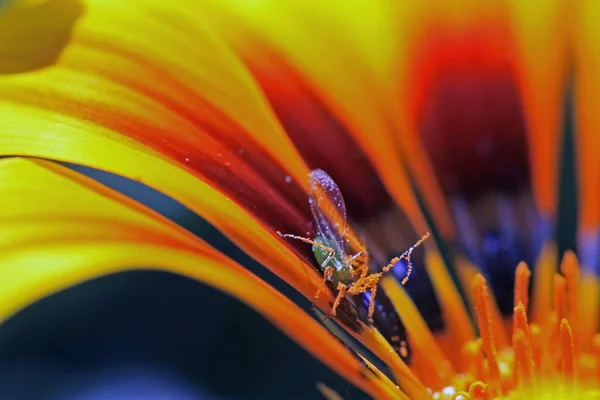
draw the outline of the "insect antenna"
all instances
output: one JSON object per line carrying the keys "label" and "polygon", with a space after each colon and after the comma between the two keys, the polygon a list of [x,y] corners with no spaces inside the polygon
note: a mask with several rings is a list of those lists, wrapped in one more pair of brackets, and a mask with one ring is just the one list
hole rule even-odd
{"label": "insect antenna", "polygon": [[407,283],[412,272],[412,268],[411,255],[414,249],[415,249],[419,246],[431,235],[427,232],[412,246],[398,257],[394,257],[388,264],[388,265],[383,268],[381,273],[382,275],[388,272],[398,262],[403,259],[407,260],[407,271],[406,276],[402,279],[401,284],[404,285]]}

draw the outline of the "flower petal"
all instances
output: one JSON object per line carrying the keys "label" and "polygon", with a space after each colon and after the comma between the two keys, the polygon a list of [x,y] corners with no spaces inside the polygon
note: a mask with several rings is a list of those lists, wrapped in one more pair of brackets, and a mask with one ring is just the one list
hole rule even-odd
{"label": "flower petal", "polygon": [[[307,296],[312,298],[321,279],[309,265],[275,234],[275,230],[305,235],[311,234],[310,217],[305,191],[308,170],[272,114],[257,85],[232,52],[215,35],[205,29],[194,11],[195,1],[170,4],[148,0],[135,0],[125,4],[116,0],[91,0],[84,3],[76,0],[49,0],[39,5],[17,3],[2,14],[2,33],[13,40],[20,39],[20,20],[32,20],[24,55],[12,53],[13,57],[42,53],[47,42],[38,38],[64,35],[65,23],[72,25],[71,19],[56,19],[54,24],[35,24],[40,8],[55,6],[60,17],[77,4],[84,9],[68,42],[56,40],[64,44],[57,62],[48,68],[0,77],[0,155],[30,155],[88,165],[138,180],[169,195],[203,216],[248,253]],[[327,307],[327,295],[320,306]]]}
{"label": "flower petal", "polygon": [[0,320],[4,319],[40,298],[83,281],[111,273],[140,268],[156,268],[179,274],[204,282],[245,302],[263,315],[315,356],[348,380],[377,398],[392,398],[399,393],[364,366],[322,326],[285,297],[245,269],[210,247],[198,238],[165,218],[124,196],[64,167],[47,161],[18,159],[0,160],[0,202],[2,206],[0,216],[3,232],[0,238],[0,262],[3,267],[0,271]]}
{"label": "flower petal", "polygon": [[[204,26],[192,0],[176,3],[168,3],[151,0],[135,0],[124,4],[117,0],[91,0],[81,3],[84,10],[73,31],[72,39],[65,48],[57,49],[61,54],[55,65],[28,73],[0,77],[0,155],[27,155],[62,160],[102,169],[140,181],[169,195],[208,220],[250,255],[309,298],[314,296],[322,280],[315,271],[312,255],[300,256],[275,234],[275,230],[312,236],[306,199],[306,167],[276,121],[251,76],[228,48]],[[391,346],[364,324],[353,310],[339,307],[337,320],[366,346],[390,365],[398,379],[411,374]],[[334,299],[328,289],[319,299],[318,306],[327,313]],[[42,25],[29,45],[36,45],[35,37],[56,34],[55,27]],[[411,378],[409,383],[418,391],[424,391],[424,386]],[[78,0],[47,0],[70,3]],[[7,26],[17,26],[14,20]]]}
{"label": "flower petal", "polygon": [[364,150],[391,195],[400,206],[419,232],[428,229],[402,165],[399,149],[393,134],[396,129],[393,95],[390,85],[396,73],[398,45],[397,25],[399,21],[398,3],[391,0],[362,0],[350,2],[335,0],[324,3],[298,2],[291,3],[266,0],[255,2],[206,0],[203,4],[209,22],[228,38],[234,47],[253,68],[266,67],[274,60],[263,56],[275,54],[285,60],[284,65],[292,65],[302,76],[309,89],[347,130]]}
{"label": "flower petal", "polygon": [[576,134],[575,138],[578,179],[578,247],[582,270],[581,303],[583,308],[582,315],[587,315],[581,322],[581,331],[582,343],[590,339],[600,326],[600,260],[599,256],[600,230],[600,208],[597,201],[600,196],[600,158],[598,154],[600,147],[599,123],[598,116],[600,111],[599,102],[600,79],[598,73],[600,66],[600,33],[597,27],[597,20],[600,15],[600,3],[590,0],[580,1],[574,13],[573,28],[575,123]]}
{"label": "flower petal", "polygon": [[[315,272],[313,254],[300,255],[278,236],[275,231],[312,236],[306,191],[308,170],[276,121],[251,76],[226,45],[207,28],[195,11],[196,1],[168,3],[151,0],[134,0],[124,4],[117,0],[89,0],[82,4],[84,11],[73,32],[73,38],[52,67],[24,74],[0,76],[0,155],[27,155],[67,161],[106,170],[144,183],[170,196],[204,217],[251,256],[311,300],[323,279]],[[339,307],[336,319],[366,346],[388,362],[398,378],[406,375],[405,364],[384,339],[377,337],[352,307]],[[327,289],[316,304],[328,313],[334,298]],[[55,26],[42,25],[28,46],[35,46],[37,37],[55,34]],[[70,3],[78,0],[47,0]]]}
{"label": "flower petal", "polygon": [[553,0],[545,3],[527,2],[512,0],[509,4],[511,27],[517,44],[516,67],[528,132],[531,182],[536,205],[546,217],[555,217],[558,205],[557,195],[559,178],[560,138],[563,128],[562,124],[567,72],[567,47],[569,38],[570,20],[571,13],[568,7],[569,3],[563,0]]}

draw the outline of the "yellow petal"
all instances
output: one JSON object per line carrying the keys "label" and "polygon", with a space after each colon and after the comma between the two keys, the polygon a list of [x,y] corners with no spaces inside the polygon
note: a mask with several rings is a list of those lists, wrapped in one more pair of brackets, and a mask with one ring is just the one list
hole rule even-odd
{"label": "yellow petal", "polygon": [[[119,1],[115,0],[51,0],[44,2],[17,2],[0,12],[0,55],[22,69],[0,77],[0,155],[28,155],[67,161],[95,167],[140,181],[171,196],[204,217],[248,253],[308,297],[313,297],[321,280],[314,270],[274,233],[276,228],[250,214],[259,206],[299,229],[307,220],[299,214],[299,207],[308,208],[304,191],[308,171],[272,114],[257,85],[233,53],[213,34],[205,29],[195,10],[195,1],[171,3],[148,0]],[[238,150],[250,153],[269,170],[277,169],[280,182],[270,182],[248,164]],[[16,52],[10,43],[20,42],[22,51]],[[21,30],[22,21],[29,21],[27,30]],[[229,171],[229,164],[237,166],[236,174]],[[328,300],[325,295],[320,305],[325,308]],[[292,185],[286,182],[286,174],[293,179]],[[38,23],[51,16],[53,22]],[[70,41],[64,39],[65,31],[69,31]],[[236,148],[241,143],[252,148]],[[79,5],[81,13],[72,12]]]}
{"label": "yellow petal", "polygon": [[315,356],[346,379],[377,398],[393,398],[400,393],[391,389],[389,384],[365,367],[321,325],[286,298],[248,271],[227,258],[187,231],[147,208],[69,169],[47,161],[12,158],[0,161],[0,224],[3,228],[0,242],[0,321],[37,300],[59,290],[96,277],[127,270],[143,268],[169,271],[203,282],[227,293],[246,303],[264,316]]}
{"label": "yellow petal", "polygon": [[[311,234],[297,230],[305,223],[300,208],[309,206],[305,196],[307,169],[276,121],[256,84],[233,52],[205,27],[193,0],[172,3],[149,0],[91,0],[80,3],[83,9],[81,17],[71,22],[72,39],[62,47],[55,49],[57,62],[47,68],[0,77],[0,155],[28,155],[67,161],[105,170],[140,181],[170,196],[204,217],[245,251],[311,300],[322,282],[314,267],[312,258],[301,257],[275,234],[276,224],[285,221],[296,226],[297,234]],[[384,343],[349,310],[345,318],[338,309],[338,320],[368,347],[391,365],[397,376],[406,376],[406,367],[388,343]],[[237,150],[238,140],[250,146],[256,163],[268,162],[267,170],[277,169],[289,175],[295,188],[288,189],[288,180],[280,173],[280,181],[271,181],[244,160]],[[42,50],[35,48],[37,36],[57,34],[55,25],[43,25],[23,45],[35,54]],[[327,289],[316,304],[325,312],[329,312],[334,297]],[[253,214],[257,205],[268,212],[270,207],[277,217],[266,223]],[[17,26],[17,14],[3,14],[5,26]],[[73,0],[49,0],[48,3],[73,4]],[[234,163],[238,162],[235,174],[227,171]],[[222,186],[228,179],[230,184],[226,191]],[[63,20],[57,19],[61,33]]]}

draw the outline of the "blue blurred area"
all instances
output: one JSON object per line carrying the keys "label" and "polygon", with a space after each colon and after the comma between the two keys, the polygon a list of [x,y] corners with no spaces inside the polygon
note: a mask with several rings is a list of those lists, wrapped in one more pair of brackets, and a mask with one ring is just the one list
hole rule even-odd
{"label": "blue blurred area", "polygon": [[219,397],[199,389],[168,372],[131,366],[113,370],[97,370],[77,371],[69,370],[59,363],[47,364],[33,361],[27,363],[4,365],[0,367],[0,371],[5,381],[10,382],[3,390],[3,399],[41,399],[50,398],[70,400],[111,400],[115,399],[132,400],[192,400],[197,399],[218,400]]}
{"label": "blue blurred area", "polygon": [[[135,271],[101,278],[69,289],[34,304],[6,322],[0,330],[0,399],[27,400],[86,399],[214,399],[320,399],[314,384],[320,380],[350,399],[366,398],[361,392],[353,388],[303,350],[249,307],[203,284],[172,274],[154,271]],[[206,222],[173,200],[142,185],[113,175],[77,167],[81,171],[152,207],[203,238],[259,275],[308,310],[309,302],[265,269],[251,260]],[[143,390],[150,390],[155,397],[139,397]]]}

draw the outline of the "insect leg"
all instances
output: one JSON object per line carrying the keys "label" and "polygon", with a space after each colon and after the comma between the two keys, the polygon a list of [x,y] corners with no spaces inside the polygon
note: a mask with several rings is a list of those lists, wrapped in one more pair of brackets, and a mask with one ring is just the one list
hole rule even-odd
{"label": "insect leg", "polygon": [[330,313],[331,317],[336,315],[336,310],[340,303],[342,299],[346,294],[348,287],[342,283],[340,281],[338,284],[337,290],[338,288],[338,294],[335,300],[331,310]]}
{"label": "insect leg", "polygon": [[374,279],[371,286],[371,294],[368,312],[368,319],[371,324],[373,323],[373,317],[372,319],[375,309],[375,297],[377,292],[379,277],[378,275],[378,278]]}
{"label": "insect leg", "polygon": [[320,264],[321,269],[326,268],[326,267],[333,259],[335,255],[335,250],[331,249],[328,251],[328,255],[326,259]]}
{"label": "insect leg", "polygon": [[323,280],[315,295],[311,310],[314,310],[315,308],[316,303],[322,291],[325,286],[327,280],[332,276],[334,271],[332,266],[324,269]]}
{"label": "insect leg", "polygon": [[359,252],[353,255],[349,260],[349,261],[353,261],[354,260],[363,254],[362,250],[361,252],[360,250]]}
{"label": "insect leg", "polygon": [[278,235],[284,238],[290,238],[302,241],[303,242],[316,246],[329,252],[331,252],[335,253],[335,250],[331,248],[313,240],[303,237],[290,234],[284,234],[278,231],[277,232]]}

